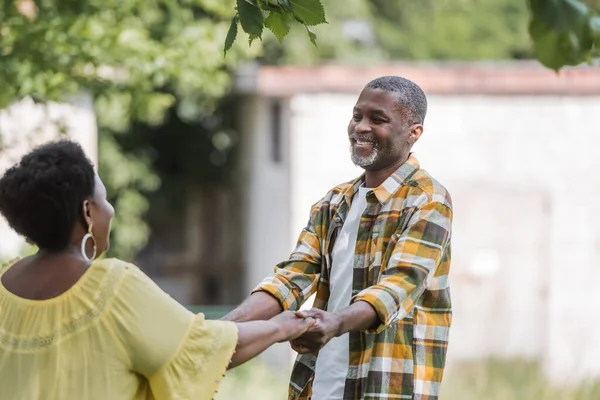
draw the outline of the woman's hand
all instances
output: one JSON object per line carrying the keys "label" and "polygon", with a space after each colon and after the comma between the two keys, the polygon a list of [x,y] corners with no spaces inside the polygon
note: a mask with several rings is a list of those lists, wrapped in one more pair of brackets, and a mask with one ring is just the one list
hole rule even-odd
{"label": "woman's hand", "polygon": [[315,318],[309,317],[303,318],[304,315],[297,316],[293,311],[286,311],[266,321],[265,320],[236,323],[238,330],[238,344],[230,366],[232,368],[243,363],[256,356],[273,344],[292,340],[300,336],[313,326],[316,322]]}
{"label": "woman's hand", "polygon": [[292,311],[284,311],[271,319],[270,321],[275,323],[278,327],[279,342],[284,342],[294,340],[303,334],[316,323],[315,319],[311,317],[303,318]]}

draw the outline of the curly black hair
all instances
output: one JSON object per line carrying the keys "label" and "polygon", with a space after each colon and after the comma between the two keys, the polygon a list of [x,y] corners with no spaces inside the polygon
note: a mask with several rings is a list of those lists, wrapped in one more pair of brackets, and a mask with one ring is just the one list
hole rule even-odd
{"label": "curly black hair", "polygon": [[77,223],[83,221],[82,202],[93,195],[95,183],[95,172],[91,162],[77,143],[67,140],[62,140],[45,144],[28,153],[15,165],[8,169],[0,180],[0,211],[13,229],[39,248],[57,252],[68,247],[72,232]]}
{"label": "curly black hair", "polygon": [[427,99],[425,94],[421,88],[416,84],[408,79],[397,76],[383,76],[371,81],[365,86],[366,88],[382,90],[392,93],[396,97],[398,108],[407,111],[411,119],[410,123],[416,123],[423,124],[427,111]]}

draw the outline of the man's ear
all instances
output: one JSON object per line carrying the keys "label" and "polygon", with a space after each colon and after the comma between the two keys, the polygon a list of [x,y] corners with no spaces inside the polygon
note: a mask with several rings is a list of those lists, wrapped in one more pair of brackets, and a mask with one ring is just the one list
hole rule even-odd
{"label": "man's ear", "polygon": [[411,146],[415,144],[419,139],[421,136],[423,132],[423,125],[421,124],[414,124],[409,128],[410,130],[408,138],[408,142]]}

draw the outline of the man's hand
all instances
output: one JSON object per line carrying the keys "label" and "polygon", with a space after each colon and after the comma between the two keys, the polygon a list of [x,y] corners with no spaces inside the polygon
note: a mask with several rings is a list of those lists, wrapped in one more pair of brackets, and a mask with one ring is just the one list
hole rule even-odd
{"label": "man's hand", "polygon": [[292,348],[297,352],[301,354],[315,353],[328,343],[333,337],[340,336],[348,332],[360,331],[374,328],[381,323],[374,308],[368,303],[364,301],[357,301],[341,311],[337,311],[333,313],[314,308],[308,311],[299,311],[295,313],[303,318],[310,317],[315,319],[316,323],[301,336],[291,342]]}
{"label": "man's hand", "polygon": [[300,311],[296,312],[296,316],[303,318],[312,318],[316,321],[312,327],[299,337],[291,342],[291,347],[300,354],[314,353],[318,351],[330,341],[334,337],[340,335],[341,325],[341,319],[337,314],[328,312],[318,309],[312,309],[308,311]]}

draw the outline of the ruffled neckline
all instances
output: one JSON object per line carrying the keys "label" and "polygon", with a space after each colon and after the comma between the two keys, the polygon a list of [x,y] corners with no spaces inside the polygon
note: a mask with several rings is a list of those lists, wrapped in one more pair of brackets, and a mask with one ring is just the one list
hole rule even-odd
{"label": "ruffled neckline", "polygon": [[[128,264],[122,261],[114,259],[105,259],[94,262],[71,288],[57,296],[46,300],[38,300],[23,298],[9,291],[0,283],[0,314],[3,318],[0,324],[0,347],[14,351],[29,352],[48,347],[85,329],[100,317],[108,307],[109,301],[115,293],[118,284],[123,276]],[[0,276],[9,268],[2,268]],[[60,321],[59,325],[51,321]]]}
{"label": "ruffled neckline", "polygon": [[0,296],[4,296],[14,302],[25,304],[31,306],[45,306],[60,302],[77,294],[93,274],[92,270],[99,267],[102,268],[103,260],[94,261],[85,271],[81,276],[70,288],[56,296],[46,299],[31,299],[19,296],[7,289],[2,282],[2,276],[19,261],[15,260],[2,267],[0,270]]}

